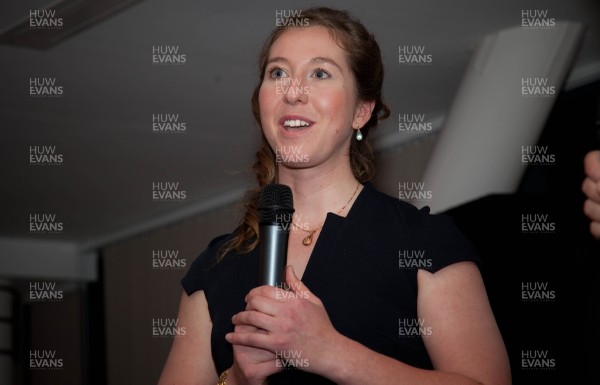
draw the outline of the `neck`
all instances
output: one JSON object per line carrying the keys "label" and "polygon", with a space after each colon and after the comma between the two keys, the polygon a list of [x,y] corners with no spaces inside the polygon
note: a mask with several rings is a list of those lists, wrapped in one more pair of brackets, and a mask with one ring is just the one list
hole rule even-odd
{"label": "neck", "polygon": [[[323,224],[326,214],[330,212],[345,216],[359,192],[360,186],[357,192],[358,181],[354,177],[349,162],[340,162],[326,170],[313,168],[301,169],[293,169],[281,166],[279,168],[279,183],[288,185],[292,189],[295,212],[294,216],[296,221],[313,229],[317,228]],[[337,212],[347,204],[343,211]]]}

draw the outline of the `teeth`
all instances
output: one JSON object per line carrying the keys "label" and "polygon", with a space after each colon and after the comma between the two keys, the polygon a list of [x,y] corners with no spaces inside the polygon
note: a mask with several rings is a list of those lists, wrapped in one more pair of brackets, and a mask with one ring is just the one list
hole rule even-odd
{"label": "teeth", "polygon": [[295,120],[288,120],[284,121],[284,126],[287,127],[306,127],[310,125],[308,122],[301,120],[297,119]]}

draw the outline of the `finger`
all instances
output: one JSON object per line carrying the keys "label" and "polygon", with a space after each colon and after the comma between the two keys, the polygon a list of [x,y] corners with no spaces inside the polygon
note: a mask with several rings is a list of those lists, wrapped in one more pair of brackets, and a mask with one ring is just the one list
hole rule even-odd
{"label": "finger", "polygon": [[286,268],[286,283],[290,291],[293,292],[293,296],[287,296],[299,299],[306,299],[311,302],[320,304],[320,300],[312,293],[296,275],[293,266],[289,265]]}
{"label": "finger", "polygon": [[234,345],[239,345],[252,347],[267,350],[272,346],[271,336],[267,334],[257,333],[252,333],[238,332],[234,331],[225,335],[225,339],[230,343]]}
{"label": "finger", "polygon": [[248,311],[254,310],[274,317],[277,313],[279,305],[278,304],[278,300],[280,297],[277,292],[273,292],[273,297],[269,297],[256,295],[249,298],[247,302],[245,310]]}
{"label": "finger", "polygon": [[256,297],[263,297],[274,298],[276,289],[275,287],[267,285],[263,285],[252,289],[246,296],[245,298],[245,302],[247,303],[252,299]]}
{"label": "finger", "polygon": [[266,330],[271,332],[274,322],[274,317],[265,314],[257,311],[243,311],[238,313],[232,317],[232,323],[235,325],[248,325],[253,326],[257,328]]}
{"label": "finger", "polygon": [[307,291],[309,291],[308,290],[303,283],[296,275],[293,266],[289,265],[287,266],[286,267],[286,282],[288,289],[294,292],[298,292],[302,290]]}
{"label": "finger", "polygon": [[595,238],[600,240],[600,222],[591,222],[590,225],[590,231],[591,233]]}
{"label": "finger", "polygon": [[582,191],[588,198],[593,200],[597,202],[600,202],[600,182],[594,182],[591,178],[587,178],[583,180],[582,187],[581,186]]}
{"label": "finger", "polygon": [[584,159],[584,168],[586,175],[595,181],[600,181],[600,150],[595,150],[587,153]]}
{"label": "finger", "polygon": [[584,203],[583,210],[585,215],[591,220],[595,222],[600,222],[600,203],[595,202],[589,199],[587,199]]}
{"label": "finger", "polygon": [[266,330],[260,329],[254,326],[250,325],[238,324],[240,325],[235,325],[234,330],[234,331],[239,332],[245,332],[249,333],[254,332],[265,334],[269,333]]}

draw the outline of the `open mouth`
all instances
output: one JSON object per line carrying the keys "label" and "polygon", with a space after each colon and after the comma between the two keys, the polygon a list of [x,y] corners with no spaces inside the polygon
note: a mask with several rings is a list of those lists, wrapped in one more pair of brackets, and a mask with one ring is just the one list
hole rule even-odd
{"label": "open mouth", "polygon": [[295,120],[285,120],[283,125],[287,128],[299,128],[306,127],[310,126],[310,123],[303,120],[297,119]]}
{"label": "open mouth", "polygon": [[280,123],[283,128],[290,131],[295,130],[302,130],[307,128],[313,125],[315,123],[307,119],[296,116],[285,116],[280,119]]}

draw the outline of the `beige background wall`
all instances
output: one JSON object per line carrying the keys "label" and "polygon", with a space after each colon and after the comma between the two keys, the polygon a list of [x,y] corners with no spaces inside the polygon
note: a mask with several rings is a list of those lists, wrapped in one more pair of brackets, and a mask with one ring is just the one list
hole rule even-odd
{"label": "beige background wall", "polygon": [[200,217],[173,225],[106,248],[103,253],[106,321],[107,379],[109,384],[147,385],[156,383],[171,345],[172,337],[154,337],[152,330],[152,319],[176,318],[179,300],[182,292],[180,281],[187,269],[173,269],[155,270],[152,265],[152,250],[178,250],[179,259],[185,259],[187,268],[215,235],[231,231],[238,222],[238,209],[232,205],[205,214]]}

